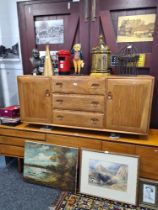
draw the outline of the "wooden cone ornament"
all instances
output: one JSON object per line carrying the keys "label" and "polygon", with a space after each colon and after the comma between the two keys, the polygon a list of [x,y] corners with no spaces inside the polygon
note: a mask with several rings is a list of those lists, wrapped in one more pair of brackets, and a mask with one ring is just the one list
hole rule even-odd
{"label": "wooden cone ornament", "polygon": [[49,51],[49,47],[47,44],[46,49],[45,59],[44,68],[44,74],[42,75],[47,76],[52,76],[53,74],[53,65],[51,60],[50,49]]}

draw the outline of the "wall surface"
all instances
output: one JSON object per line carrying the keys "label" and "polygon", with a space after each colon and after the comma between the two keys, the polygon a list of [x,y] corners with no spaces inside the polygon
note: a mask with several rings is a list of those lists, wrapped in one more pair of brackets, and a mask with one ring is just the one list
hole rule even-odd
{"label": "wall surface", "polygon": [[[21,56],[20,54],[18,58],[14,58],[6,59],[0,58],[0,107],[10,106],[11,105],[18,104],[18,97],[17,82],[16,77],[23,74]],[[18,24],[17,5],[17,1],[19,0],[0,0],[0,45],[2,45],[8,48],[10,48],[17,43],[19,44],[19,48],[20,48],[19,29]]]}

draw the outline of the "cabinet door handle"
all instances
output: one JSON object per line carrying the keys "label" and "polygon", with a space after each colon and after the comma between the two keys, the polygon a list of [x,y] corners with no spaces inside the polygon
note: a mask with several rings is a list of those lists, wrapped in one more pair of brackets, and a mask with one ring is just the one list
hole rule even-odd
{"label": "cabinet door handle", "polygon": [[108,92],[107,97],[108,100],[112,100],[112,93],[110,92]]}
{"label": "cabinet door handle", "polygon": [[64,118],[62,115],[58,115],[57,117],[60,121],[61,120]]}
{"label": "cabinet door handle", "polygon": [[93,88],[98,88],[99,86],[99,84],[98,83],[94,83],[90,86]]}
{"label": "cabinet door handle", "polygon": [[45,91],[45,96],[48,97],[50,97],[50,91],[48,90]]}

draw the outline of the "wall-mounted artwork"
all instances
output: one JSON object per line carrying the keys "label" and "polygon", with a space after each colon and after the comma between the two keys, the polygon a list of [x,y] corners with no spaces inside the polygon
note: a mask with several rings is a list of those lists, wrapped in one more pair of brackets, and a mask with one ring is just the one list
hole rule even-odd
{"label": "wall-mounted artwork", "polygon": [[35,21],[35,25],[36,39],[36,44],[63,44],[64,42],[64,23],[63,19],[59,19],[55,20],[49,20]]}
{"label": "wall-mounted artwork", "polygon": [[78,157],[78,149],[54,145],[37,143],[29,141],[25,143],[24,167],[24,178],[29,181],[32,182],[42,184],[56,188],[62,189],[63,190],[75,192],[76,190],[77,173]]}
{"label": "wall-mounted artwork", "polygon": [[20,44],[16,43],[15,44],[9,47],[9,48],[4,45],[0,45],[0,58],[3,59],[19,59],[19,45]]}
{"label": "wall-mounted artwork", "polygon": [[153,41],[153,36],[155,24],[156,16],[155,14],[147,14],[143,15],[139,15],[127,16],[122,16],[118,17],[118,21],[117,36],[117,42],[142,42]]}

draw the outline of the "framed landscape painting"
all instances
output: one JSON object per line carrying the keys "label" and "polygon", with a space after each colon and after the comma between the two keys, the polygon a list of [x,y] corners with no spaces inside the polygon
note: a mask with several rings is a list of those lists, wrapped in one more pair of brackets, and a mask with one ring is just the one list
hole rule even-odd
{"label": "framed landscape painting", "polygon": [[25,143],[24,166],[24,178],[28,181],[45,185],[60,189],[62,190],[75,192],[76,190],[77,173],[78,161],[78,149],[74,148],[67,147],[54,145],[50,144],[45,144],[33,142],[26,141]]}
{"label": "framed landscape painting", "polygon": [[134,205],[136,205],[137,184],[138,176],[139,158],[136,156],[129,156],[120,154],[100,152],[96,151],[86,150],[82,150],[81,155],[81,160],[80,183],[80,193],[96,196],[108,199],[122,202]]}

